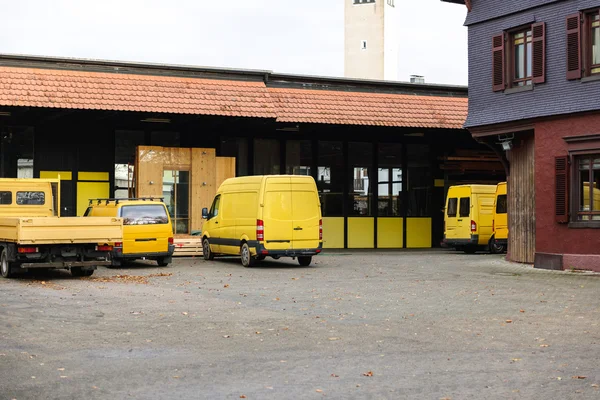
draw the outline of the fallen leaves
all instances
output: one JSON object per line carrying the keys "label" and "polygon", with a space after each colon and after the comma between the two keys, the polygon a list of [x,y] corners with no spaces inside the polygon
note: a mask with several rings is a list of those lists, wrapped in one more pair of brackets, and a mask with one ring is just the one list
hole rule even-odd
{"label": "fallen leaves", "polygon": [[580,380],[588,378],[586,376],[582,376],[576,375],[578,376],[572,376],[572,379],[580,379]]}
{"label": "fallen leaves", "polygon": [[337,378],[340,376],[338,375],[333,373],[332,372],[331,377]]}
{"label": "fallen leaves", "polygon": [[231,336],[229,335],[223,335],[223,338],[231,338]]}
{"label": "fallen leaves", "polygon": [[93,277],[87,279],[95,282],[112,282],[129,283],[144,284],[148,284],[149,282],[148,278],[159,277],[168,277],[174,275],[171,273],[158,273],[154,274],[150,274],[145,276],[125,275],[117,275],[106,277]]}
{"label": "fallen leaves", "polygon": [[367,377],[371,377],[373,376],[373,372],[371,371],[369,371],[362,374],[362,375]]}
{"label": "fallen leaves", "polygon": [[512,323],[513,321],[509,319],[504,322],[508,323]]}
{"label": "fallen leaves", "polygon": [[548,347],[550,346],[547,344],[540,344],[539,347],[545,347],[543,348]]}
{"label": "fallen leaves", "polygon": [[331,337],[327,339],[330,341],[336,341],[342,339],[338,337]]}
{"label": "fallen leaves", "polygon": [[242,394],[243,395],[241,395],[238,397],[244,399],[248,397],[246,396]]}

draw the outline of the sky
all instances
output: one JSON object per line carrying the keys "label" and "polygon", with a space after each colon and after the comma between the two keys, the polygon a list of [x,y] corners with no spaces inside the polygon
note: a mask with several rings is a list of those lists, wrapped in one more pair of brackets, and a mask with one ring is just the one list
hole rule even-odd
{"label": "sky", "polygon": [[[0,27],[0,53],[4,53],[187,65],[267,70],[280,73],[342,77],[344,73],[344,2],[348,0],[61,0],[21,0],[4,2]],[[408,81],[411,74],[424,75],[427,83],[467,85],[467,31],[463,24],[466,14],[466,7],[434,0],[396,0],[396,7],[400,10],[399,27],[401,39],[400,54],[404,57],[399,69],[400,80]]]}

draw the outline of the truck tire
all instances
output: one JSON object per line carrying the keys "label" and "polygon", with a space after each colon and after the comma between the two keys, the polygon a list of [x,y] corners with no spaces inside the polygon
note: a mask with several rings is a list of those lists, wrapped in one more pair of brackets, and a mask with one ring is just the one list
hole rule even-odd
{"label": "truck tire", "polygon": [[302,266],[308,266],[310,265],[312,260],[312,256],[299,256],[298,259],[298,263]]}
{"label": "truck tire", "polygon": [[85,269],[81,267],[74,267],[69,271],[71,271],[71,275],[74,277],[87,277],[91,276],[94,272],[94,269]]}
{"label": "truck tire", "polygon": [[157,262],[158,266],[163,267],[167,267],[170,262],[172,262],[172,258],[169,256],[165,256],[167,257],[161,257],[157,258]]}
{"label": "truck tire", "polygon": [[506,247],[502,244],[500,244],[495,240],[495,236],[490,239],[489,246],[489,250],[491,254],[499,254],[504,252]]}
{"label": "truck tire", "polygon": [[8,260],[7,253],[6,249],[3,249],[0,256],[0,273],[3,278],[11,278],[13,275],[11,269],[10,263]]}
{"label": "truck tire", "polygon": [[255,260],[252,256],[248,244],[244,242],[241,247],[240,251],[241,261],[243,266],[247,268],[251,267],[255,264]]}

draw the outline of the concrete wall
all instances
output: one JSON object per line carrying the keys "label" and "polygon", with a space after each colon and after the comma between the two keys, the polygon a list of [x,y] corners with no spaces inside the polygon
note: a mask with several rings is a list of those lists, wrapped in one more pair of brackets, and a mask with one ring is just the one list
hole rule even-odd
{"label": "concrete wall", "polygon": [[[399,46],[400,42],[399,29],[399,12],[397,8],[389,4],[389,0],[382,0],[383,2],[382,6],[384,10],[384,79],[395,81],[399,80],[398,72],[399,62]],[[396,0],[390,4],[394,4],[396,2],[400,3],[401,0]]]}
{"label": "concrete wall", "polygon": [[[345,0],[345,76],[351,78],[375,79],[380,80],[384,80],[384,11],[386,0],[378,0],[374,3],[353,4],[353,0]],[[361,44],[363,40],[367,40],[367,48],[363,50]]]}

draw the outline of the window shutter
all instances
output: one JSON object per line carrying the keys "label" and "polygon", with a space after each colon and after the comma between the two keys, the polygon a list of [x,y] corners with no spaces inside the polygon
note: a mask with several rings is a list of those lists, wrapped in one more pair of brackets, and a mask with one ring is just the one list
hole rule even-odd
{"label": "window shutter", "polygon": [[568,202],[568,185],[569,181],[568,176],[568,156],[555,157],[555,218],[557,223],[569,223]]}
{"label": "window shutter", "polygon": [[566,17],[567,33],[567,79],[570,80],[581,78],[581,68],[582,70],[581,61],[581,13],[573,14]]}
{"label": "window shutter", "polygon": [[504,34],[500,34],[493,37],[493,71],[492,75],[493,83],[493,91],[501,91],[505,89],[505,59],[504,46],[505,38]]}
{"label": "window shutter", "polygon": [[532,25],[532,34],[533,38],[532,49],[532,68],[533,72],[532,79],[533,83],[544,83],[545,81],[545,22],[537,23]]}

